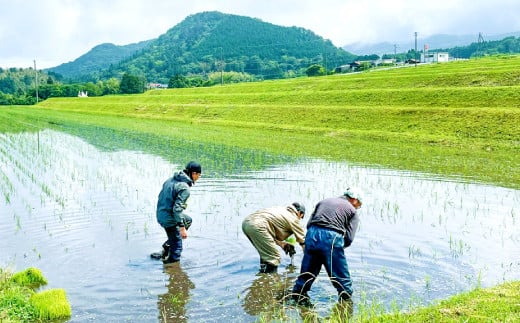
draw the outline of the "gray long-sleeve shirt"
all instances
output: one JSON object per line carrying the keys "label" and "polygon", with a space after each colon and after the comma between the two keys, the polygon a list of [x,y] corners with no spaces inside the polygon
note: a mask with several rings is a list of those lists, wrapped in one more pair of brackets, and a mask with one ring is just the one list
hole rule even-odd
{"label": "gray long-sleeve shirt", "polygon": [[344,197],[340,196],[340,197],[327,198],[319,202],[316,206],[307,224],[307,228],[313,225],[333,230],[344,235],[344,248],[350,246],[355,236],[359,223],[359,217],[353,205]]}

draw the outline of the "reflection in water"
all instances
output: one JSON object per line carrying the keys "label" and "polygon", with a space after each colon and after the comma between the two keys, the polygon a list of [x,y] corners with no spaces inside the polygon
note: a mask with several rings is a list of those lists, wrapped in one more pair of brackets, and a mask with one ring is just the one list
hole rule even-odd
{"label": "reflection in water", "polygon": [[[324,321],[321,314],[313,307],[296,306],[290,299],[292,287],[297,277],[297,269],[293,266],[287,266],[287,272],[280,274],[276,273],[270,274],[265,274],[259,273],[248,288],[245,291],[246,294],[243,300],[242,306],[247,314],[258,317],[258,321],[265,322],[291,321],[298,320],[309,323],[320,322]],[[353,316],[354,310],[353,300],[349,299],[344,301],[338,302],[331,308],[329,317],[340,322],[346,322]]]}
{"label": "reflection in water", "polygon": [[294,275],[290,275],[293,271],[289,271],[281,275],[277,273],[265,274],[259,273],[251,285],[251,286],[246,289],[246,294],[243,303],[243,307],[246,313],[253,316],[261,315],[269,321],[277,316],[280,311],[281,305],[287,298],[296,277]]}
{"label": "reflection in water", "polygon": [[188,160],[196,160],[205,166],[205,177],[209,174],[232,174],[240,172],[262,169],[269,165],[284,163],[294,161],[295,157],[268,154],[261,151],[230,146],[192,141],[181,138],[170,139],[149,133],[138,133],[130,131],[122,131],[101,127],[87,126],[75,124],[55,123],[53,127],[75,136],[81,137],[92,145],[103,151],[131,150],[160,156],[174,163],[182,165]]}
{"label": "reflection in water", "polygon": [[195,288],[195,286],[188,276],[182,269],[179,262],[166,265],[164,269],[165,273],[169,275],[169,278],[167,288],[167,293],[158,296],[158,304],[160,320],[162,322],[187,322],[188,318],[186,314],[186,304],[188,303],[190,296],[190,290]]}
{"label": "reflection in water", "polygon": [[354,312],[354,304],[351,298],[347,300],[343,300],[335,303],[331,309],[330,314],[323,318],[315,306],[308,307],[302,306],[296,306],[297,313],[302,322],[309,323],[330,322],[341,323],[345,322],[349,322],[349,319],[353,318]]}

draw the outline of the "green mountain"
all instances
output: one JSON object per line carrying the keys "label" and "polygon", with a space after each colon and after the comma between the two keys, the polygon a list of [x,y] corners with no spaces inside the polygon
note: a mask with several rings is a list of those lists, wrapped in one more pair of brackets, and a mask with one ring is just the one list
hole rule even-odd
{"label": "green mountain", "polygon": [[192,76],[203,76],[215,72],[235,72],[252,74],[259,79],[271,79],[303,75],[306,68],[313,64],[320,64],[330,70],[337,66],[350,62],[355,56],[308,30],[300,27],[284,27],[272,24],[253,18],[216,12],[204,12],[189,16],[158,38],[145,43],[143,47],[122,53],[122,48],[108,48],[109,44],[101,45],[107,48],[93,50],[74,61],[48,70],[70,79],[85,80],[99,79],[104,80],[114,77],[120,78],[125,73],[139,76],[150,82],[168,83],[169,79],[175,75]]}
{"label": "green mountain", "polygon": [[152,40],[148,40],[133,44],[119,46],[109,43],[104,43],[93,48],[88,52],[72,62],[65,63],[47,70],[51,72],[60,75],[66,79],[79,79],[91,76],[92,79],[98,79],[100,70],[108,69],[111,64],[115,64],[128,57],[129,57],[150,44]]}

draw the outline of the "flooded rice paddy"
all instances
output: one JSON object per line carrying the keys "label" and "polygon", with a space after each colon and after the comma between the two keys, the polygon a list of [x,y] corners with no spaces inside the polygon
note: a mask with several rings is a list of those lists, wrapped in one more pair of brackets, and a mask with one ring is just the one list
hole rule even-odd
{"label": "flooded rice paddy", "polygon": [[[48,288],[64,288],[72,307],[72,322],[98,321],[111,322],[133,321],[210,322],[225,320],[236,322],[251,322],[270,311],[281,311],[274,298],[283,297],[284,290],[291,288],[297,273],[289,268],[290,259],[285,255],[277,276],[256,275],[260,262],[255,250],[241,231],[241,222],[245,216],[260,208],[300,201],[310,210],[321,199],[341,194],[348,185],[362,186],[367,195],[360,211],[362,222],[353,245],[346,251],[355,289],[354,302],[355,311],[371,304],[379,304],[388,310],[396,305],[404,309],[412,305],[427,304],[479,286],[489,286],[520,277],[520,191],[478,184],[444,180],[415,174],[363,167],[341,162],[279,159],[237,151],[218,156],[218,149],[200,146],[181,152],[167,145],[156,147],[162,153],[150,153],[150,146],[143,142],[125,150],[103,147],[100,143],[109,143],[111,138],[99,138],[96,145],[78,136],[51,130],[35,133],[0,134],[0,266],[19,271],[31,266],[39,267],[49,281]],[[165,268],[160,262],[149,258],[150,253],[158,251],[166,235],[155,219],[155,204],[162,182],[187,161],[190,154],[203,162],[203,176],[193,188],[187,211],[195,219],[184,246],[182,265]],[[323,270],[310,294],[316,306],[315,311],[324,318],[328,315],[337,297]],[[300,314],[297,309],[285,308],[288,320],[299,321]],[[302,255],[299,249],[294,263],[298,268]]]}

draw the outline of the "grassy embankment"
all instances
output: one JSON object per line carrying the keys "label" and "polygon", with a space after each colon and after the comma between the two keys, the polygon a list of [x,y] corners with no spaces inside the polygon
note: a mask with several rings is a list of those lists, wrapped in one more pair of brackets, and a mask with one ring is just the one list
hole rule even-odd
{"label": "grassy embankment", "polygon": [[[389,168],[422,172],[495,184],[519,189],[520,182],[520,57],[508,57],[429,65],[357,74],[252,83],[205,88],[150,91],[142,95],[93,98],[52,98],[34,107],[20,107],[0,110],[0,131],[18,130],[24,124],[62,123],[100,126],[204,142],[225,144],[299,156],[314,156]],[[518,283],[498,286],[494,289],[476,291],[455,297],[442,304],[409,315],[381,317],[381,321],[512,321],[520,319]]]}
{"label": "grassy embankment", "polygon": [[407,314],[402,313],[388,314],[377,317],[370,317],[365,321],[372,322],[383,322],[402,323],[415,322],[419,323],[428,322],[520,322],[520,282],[512,282],[486,289],[479,289],[452,297],[443,301],[436,305],[420,309],[414,310]]}
{"label": "grassy embankment", "polygon": [[71,317],[71,308],[63,289],[49,289],[37,292],[35,290],[47,284],[47,281],[39,269],[34,268],[30,268],[14,274],[0,269],[0,322],[6,323],[23,322],[63,321]]}
{"label": "grassy embankment", "polygon": [[204,142],[220,143],[300,156],[312,156],[349,161],[361,164],[465,178],[520,189],[520,61],[520,57],[485,59],[405,68],[357,74],[240,84],[207,88],[179,89],[150,91],[142,95],[81,98],[56,98],[42,102],[37,107],[12,109],[2,117],[25,119],[32,123],[36,120],[88,124],[131,130]]}

